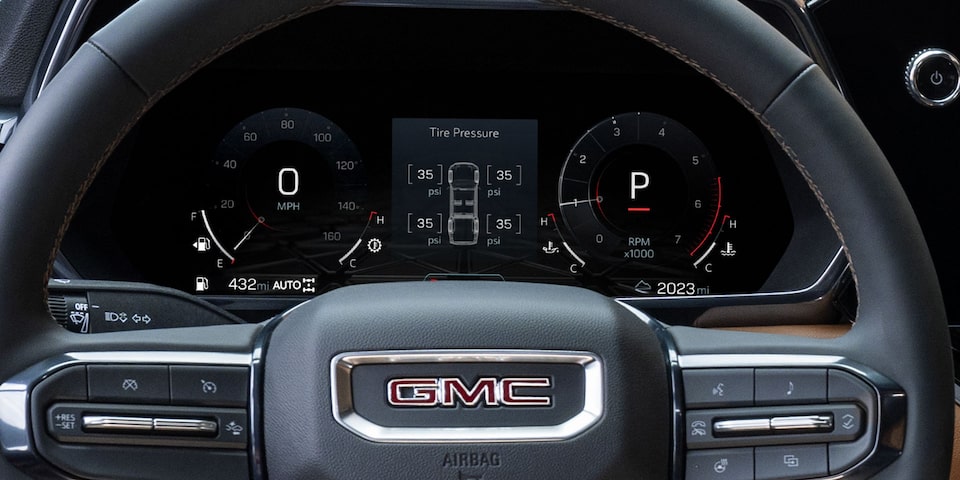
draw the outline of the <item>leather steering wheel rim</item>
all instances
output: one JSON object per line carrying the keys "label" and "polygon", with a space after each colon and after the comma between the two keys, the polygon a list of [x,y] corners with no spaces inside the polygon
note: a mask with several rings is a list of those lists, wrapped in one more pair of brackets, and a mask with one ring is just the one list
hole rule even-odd
{"label": "leather steering wheel rim", "polygon": [[[882,373],[901,385],[909,398],[903,455],[880,474],[879,478],[946,478],[949,467],[953,408],[953,375],[947,324],[936,275],[913,211],[885,157],[848,104],[816,65],[781,35],[740,4],[731,0],[650,0],[631,2],[612,0],[560,0],[557,4],[607,21],[651,41],[715,81],[756,116],[800,169],[837,231],[853,268],[860,300],[857,323],[852,332],[837,340],[778,339],[778,351],[842,355]],[[287,21],[337,3],[330,1],[205,0],[201,1],[141,0],[85,43],[26,114],[10,142],[0,155],[0,280],[0,356],[0,378],[5,378],[46,357],[74,349],[108,345],[124,349],[124,334],[85,339],[63,331],[49,319],[45,298],[54,253],[80,200],[102,164],[134,124],[159,99],[199,69],[238,44]],[[680,351],[723,352],[708,332],[673,329]],[[743,337],[739,345],[743,353],[765,353],[771,349],[769,337]],[[153,343],[173,342],[161,335]]]}

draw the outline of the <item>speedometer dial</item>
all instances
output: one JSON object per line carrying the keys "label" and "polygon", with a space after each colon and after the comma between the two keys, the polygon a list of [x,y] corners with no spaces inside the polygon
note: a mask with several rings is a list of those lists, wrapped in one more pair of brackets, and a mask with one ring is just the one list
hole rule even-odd
{"label": "speedometer dial", "polygon": [[196,245],[198,255],[215,256],[216,260],[196,281],[198,291],[282,293],[289,290],[310,293],[318,275],[334,275],[350,267],[344,256],[361,239],[371,218],[365,207],[367,182],[363,162],[356,147],[343,130],[319,114],[297,108],[279,108],[261,112],[243,120],[228,132],[221,142],[210,166],[207,207],[197,212],[203,229]]}

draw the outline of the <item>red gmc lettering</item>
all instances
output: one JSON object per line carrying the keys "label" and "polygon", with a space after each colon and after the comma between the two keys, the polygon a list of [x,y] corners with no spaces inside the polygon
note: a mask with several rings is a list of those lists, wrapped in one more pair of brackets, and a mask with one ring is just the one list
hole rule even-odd
{"label": "red gmc lettering", "polygon": [[486,406],[495,406],[497,403],[497,390],[496,379],[492,378],[482,378],[470,390],[458,379],[439,379],[439,384],[442,388],[443,395],[441,405],[450,407],[455,406],[458,398],[464,406],[475,406],[481,401],[481,395]]}
{"label": "red gmc lettering", "polygon": [[437,402],[437,398],[436,379],[417,378],[413,379],[398,379],[390,380],[387,386],[388,396],[388,400],[391,405],[404,406],[435,406]]}
{"label": "red gmc lettering", "polygon": [[551,406],[551,398],[540,396],[526,396],[518,395],[515,390],[517,388],[544,388],[552,386],[549,378],[524,379],[510,378],[506,378],[501,381],[501,404],[507,406]]}
{"label": "red gmc lettering", "polygon": [[437,406],[452,407],[459,404],[469,407],[481,405],[488,406],[552,406],[552,398],[548,396],[525,395],[518,393],[518,389],[547,388],[552,386],[551,379],[546,377],[532,378],[504,378],[484,377],[477,380],[471,388],[459,378],[418,378],[392,379],[387,384],[387,398],[390,406],[433,407]]}

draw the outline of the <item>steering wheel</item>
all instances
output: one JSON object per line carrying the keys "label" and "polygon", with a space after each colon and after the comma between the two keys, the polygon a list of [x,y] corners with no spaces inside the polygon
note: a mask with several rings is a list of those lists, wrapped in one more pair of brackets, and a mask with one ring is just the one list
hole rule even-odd
{"label": "steering wheel", "polygon": [[[614,300],[587,291],[560,286],[483,283],[394,284],[347,287],[316,298],[265,324],[84,335],[70,334],[51,321],[45,297],[53,259],[75,209],[104,161],[146,110],[193,73],[228,50],[266,30],[337,2],[302,0],[141,0],[86,42],[30,109],[0,156],[0,314],[0,436],[6,461],[0,463],[2,478],[49,471],[42,457],[58,465],[59,476],[135,477],[249,475],[259,478],[484,478],[711,478],[709,469],[766,468],[765,458],[786,452],[782,468],[825,462],[810,476],[856,478],[946,478],[949,467],[953,409],[952,366],[946,320],[935,272],[911,207],[886,160],[859,119],[817,66],[780,34],[734,0],[558,0],[556,4],[603,20],[651,41],[714,81],[757,117],[801,171],[836,230],[851,263],[859,296],[856,326],[842,338],[823,340],[666,326]],[[220,364],[246,367],[249,397],[239,408],[244,418],[205,442],[142,434],[126,446],[101,440],[111,432],[58,442],[43,431],[52,429],[43,398],[96,407],[93,388],[97,367],[176,365]],[[130,429],[130,419],[146,417],[155,431],[162,416],[217,418],[213,428],[224,428],[225,418],[203,406],[121,404],[113,398],[113,420]],[[762,391],[790,378],[788,396],[810,384],[805,402]],[[216,442],[230,433],[242,437],[239,450]],[[855,433],[844,434],[846,413],[856,417]],[[56,378],[74,378],[62,390],[47,388]],[[241,467],[223,467],[238,458]]]}

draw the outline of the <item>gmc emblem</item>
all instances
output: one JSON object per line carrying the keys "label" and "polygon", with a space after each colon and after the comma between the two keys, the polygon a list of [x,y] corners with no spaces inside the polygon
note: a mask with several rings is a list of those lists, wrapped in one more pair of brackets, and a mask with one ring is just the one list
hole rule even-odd
{"label": "gmc emblem", "polygon": [[482,404],[487,407],[506,406],[514,407],[527,406],[548,407],[552,405],[552,398],[548,396],[537,396],[518,393],[518,389],[547,388],[552,386],[551,379],[546,377],[503,378],[489,377],[480,377],[471,388],[459,378],[399,378],[389,380],[387,384],[387,400],[390,405],[400,407],[453,407],[458,404],[469,407],[474,407]]}

